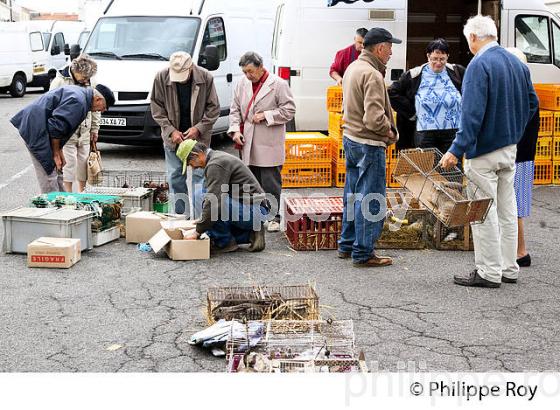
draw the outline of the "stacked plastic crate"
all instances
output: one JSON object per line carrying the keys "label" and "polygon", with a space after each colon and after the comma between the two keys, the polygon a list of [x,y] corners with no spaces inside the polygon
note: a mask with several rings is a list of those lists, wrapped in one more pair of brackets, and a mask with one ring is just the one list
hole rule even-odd
{"label": "stacked plastic crate", "polygon": [[[402,187],[396,180],[393,176],[394,171],[397,163],[398,156],[398,152],[396,148],[396,144],[393,144],[386,148],[386,175],[387,187],[392,188],[397,188]],[[393,116],[396,124],[396,113],[397,112],[393,111]]]}
{"label": "stacked plastic crate", "polygon": [[337,187],[344,187],[346,174],[345,161],[345,156],[343,146],[343,120],[342,107],[342,87],[338,86],[332,86],[327,89],[327,108],[329,117],[328,120],[328,134],[330,138],[332,146],[332,173],[333,185]]}
{"label": "stacked plastic crate", "polygon": [[331,162],[331,142],[329,137],[321,133],[315,132],[297,132],[286,134],[285,151],[285,161],[282,171],[282,187],[287,188],[328,187],[332,186],[331,175],[331,171],[332,167]]}
{"label": "stacked plastic crate", "polygon": [[536,150],[534,183],[537,185],[556,184],[560,184],[560,85],[556,84],[535,84],[535,89],[539,98],[540,112],[540,119],[539,136]]}

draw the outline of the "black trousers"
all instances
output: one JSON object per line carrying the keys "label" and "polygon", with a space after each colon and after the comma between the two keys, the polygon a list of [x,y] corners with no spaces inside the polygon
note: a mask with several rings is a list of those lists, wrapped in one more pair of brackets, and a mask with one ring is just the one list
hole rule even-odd
{"label": "black trousers", "polygon": [[282,166],[267,167],[249,166],[251,171],[265,192],[266,193],[272,195],[276,200],[276,204],[267,204],[272,216],[275,215],[275,219],[279,220],[280,199],[282,187],[282,181],[281,174]]}
{"label": "black trousers", "polygon": [[419,131],[415,131],[415,146],[418,148],[437,148],[443,155],[447,152],[451,146],[456,134],[457,129],[450,129],[446,130],[441,130]]}

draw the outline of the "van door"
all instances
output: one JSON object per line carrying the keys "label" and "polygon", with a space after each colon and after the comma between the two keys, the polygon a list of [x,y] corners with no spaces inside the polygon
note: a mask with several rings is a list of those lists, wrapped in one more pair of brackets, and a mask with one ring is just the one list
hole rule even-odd
{"label": "van door", "polygon": [[203,34],[200,50],[201,55],[207,45],[213,45],[217,47],[220,60],[220,64],[219,68],[211,73],[214,78],[214,82],[220,103],[220,117],[214,127],[214,133],[226,131],[229,126],[228,118],[232,92],[231,63],[231,59],[228,55],[227,34],[224,18],[220,16],[212,16],[208,18]]}
{"label": "van door", "polygon": [[510,28],[509,32],[512,33],[508,37],[508,46],[518,48],[525,53],[534,83],[558,83],[560,76],[560,25],[547,13],[542,11],[510,10],[508,24]]}
{"label": "van door", "polygon": [[61,68],[65,65],[66,59],[64,52],[65,41],[64,36],[62,32],[57,32],[54,36],[51,45],[50,50],[52,66],[57,70]]}

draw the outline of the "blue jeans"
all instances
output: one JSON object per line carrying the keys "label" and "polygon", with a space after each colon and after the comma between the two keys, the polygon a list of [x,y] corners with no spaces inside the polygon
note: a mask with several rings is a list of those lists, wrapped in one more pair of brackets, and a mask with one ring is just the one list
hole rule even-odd
{"label": "blue jeans", "polygon": [[202,169],[193,169],[192,187],[187,191],[187,180],[186,175],[182,174],[182,170],[183,164],[176,155],[176,151],[164,145],[166,167],[169,186],[170,199],[170,205],[174,205],[174,212],[177,214],[189,214],[188,199],[189,195],[186,193],[189,191],[193,199],[194,209],[194,218],[190,215],[191,219],[199,218],[201,214],[203,197],[200,193],[204,185],[204,174]]}
{"label": "blue jeans", "polygon": [[373,256],[374,246],[382,232],[386,211],[386,167],[385,148],[356,143],[344,137],[343,144],[346,157],[346,178],[343,201],[344,205],[342,233],[338,248],[340,252],[351,253],[353,261],[357,263],[363,263]]}
{"label": "blue jeans", "polygon": [[221,212],[219,220],[215,222],[211,229],[206,232],[218,248],[222,248],[229,244],[232,239],[238,244],[246,244],[250,243],[250,236],[251,232],[262,228],[261,223],[267,218],[268,210],[262,206],[256,205],[245,205],[233,199],[228,195],[226,195],[224,208],[227,208],[227,214]]}

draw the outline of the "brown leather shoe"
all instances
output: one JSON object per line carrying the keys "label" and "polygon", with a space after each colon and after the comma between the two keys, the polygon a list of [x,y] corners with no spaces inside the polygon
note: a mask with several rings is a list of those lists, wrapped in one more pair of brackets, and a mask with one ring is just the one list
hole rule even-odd
{"label": "brown leather shoe", "polygon": [[378,267],[389,266],[393,264],[393,262],[392,258],[384,256],[379,257],[374,255],[370,259],[365,262],[360,263],[354,262],[352,266],[360,268],[373,267]]}
{"label": "brown leather shoe", "polygon": [[351,257],[351,253],[350,252],[346,252],[338,251],[337,256],[341,259],[349,259]]}

